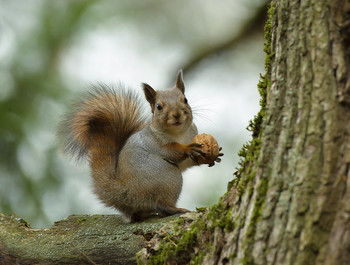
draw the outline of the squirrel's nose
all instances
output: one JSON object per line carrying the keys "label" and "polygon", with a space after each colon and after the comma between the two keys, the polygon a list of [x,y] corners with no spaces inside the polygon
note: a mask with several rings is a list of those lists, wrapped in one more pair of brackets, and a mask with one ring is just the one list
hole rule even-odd
{"label": "squirrel's nose", "polygon": [[179,114],[181,113],[175,112],[177,113],[173,113],[172,115],[175,119],[179,119],[181,115]]}

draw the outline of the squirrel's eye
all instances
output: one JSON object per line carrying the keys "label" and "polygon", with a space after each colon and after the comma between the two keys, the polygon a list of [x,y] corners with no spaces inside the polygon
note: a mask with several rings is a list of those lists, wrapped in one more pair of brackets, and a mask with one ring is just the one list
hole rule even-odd
{"label": "squirrel's eye", "polygon": [[162,110],[163,109],[161,105],[159,104],[157,104],[157,108],[158,110]]}
{"label": "squirrel's eye", "polygon": [[188,102],[187,98],[184,98],[184,103],[187,104]]}

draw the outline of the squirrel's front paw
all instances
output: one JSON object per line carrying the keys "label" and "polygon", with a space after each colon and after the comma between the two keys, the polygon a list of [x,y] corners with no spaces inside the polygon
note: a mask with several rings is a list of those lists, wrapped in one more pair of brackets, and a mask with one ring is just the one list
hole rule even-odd
{"label": "squirrel's front paw", "polygon": [[211,167],[215,165],[215,162],[220,162],[221,158],[219,157],[223,156],[223,153],[219,151],[223,150],[222,149],[218,144],[215,138],[209,134],[200,134],[195,136],[192,140],[193,143],[200,143],[201,145],[201,149],[207,153],[202,157],[199,157],[196,162],[200,164],[208,164],[210,168]]}
{"label": "squirrel's front paw", "polygon": [[188,145],[189,149],[189,150],[188,154],[190,158],[198,164],[203,164],[202,161],[205,161],[208,154],[207,152],[206,152],[202,149],[203,145],[199,143],[192,143]]}

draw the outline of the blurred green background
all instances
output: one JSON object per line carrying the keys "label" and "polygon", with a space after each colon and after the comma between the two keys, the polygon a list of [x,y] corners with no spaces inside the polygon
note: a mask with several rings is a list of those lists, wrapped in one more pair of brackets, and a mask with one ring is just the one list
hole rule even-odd
{"label": "blurred green background", "polygon": [[147,82],[158,90],[173,86],[178,69],[183,68],[187,97],[194,110],[196,124],[200,131],[212,134],[223,148],[225,154],[222,163],[210,168],[203,166],[188,170],[184,175],[184,187],[177,206],[192,209],[213,204],[226,190],[226,184],[231,179],[238,161],[237,150],[251,137],[245,129],[249,120],[257,113],[259,100],[256,85],[263,68],[263,25],[266,1],[257,0],[189,1],[133,0],[129,1],[89,0],[53,1],[33,0],[0,0],[1,5],[0,12],[0,213],[9,214],[14,213],[30,222],[33,227],[50,226],[54,220],[62,219],[71,214],[90,213],[116,213],[101,204],[91,191],[88,165],[68,160],[60,153],[55,133],[59,119],[70,107],[70,102],[95,83],[117,84],[121,82],[140,92],[140,82]]}

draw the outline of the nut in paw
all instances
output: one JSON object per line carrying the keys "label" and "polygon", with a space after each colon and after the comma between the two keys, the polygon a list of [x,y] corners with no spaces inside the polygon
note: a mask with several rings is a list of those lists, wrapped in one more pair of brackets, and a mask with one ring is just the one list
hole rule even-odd
{"label": "nut in paw", "polygon": [[216,163],[214,162],[219,162],[221,161],[220,156],[223,156],[223,153],[220,153],[220,152],[222,148],[220,147],[219,147],[218,143],[214,137],[212,135],[208,134],[199,134],[193,137],[192,142],[194,143],[198,143],[202,144],[202,145],[201,149],[206,152],[206,154],[200,157],[198,157],[197,162],[200,164],[209,164],[207,165],[212,166]]}

